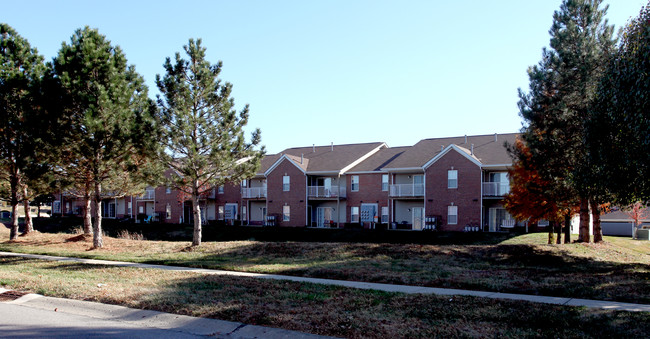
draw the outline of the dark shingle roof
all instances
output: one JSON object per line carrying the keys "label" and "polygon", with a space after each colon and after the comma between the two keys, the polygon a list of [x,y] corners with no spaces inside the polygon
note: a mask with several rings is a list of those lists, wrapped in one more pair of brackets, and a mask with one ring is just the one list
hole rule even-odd
{"label": "dark shingle roof", "polygon": [[300,165],[301,156],[303,159],[303,168],[308,172],[338,172],[374,150],[385,145],[383,142],[369,143],[310,147],[288,148],[280,153],[292,156],[292,160]]}
{"label": "dark shingle roof", "polygon": [[412,147],[409,146],[401,147],[383,148],[373,155],[348,171],[348,173],[368,172],[379,171],[383,168],[387,166],[393,161],[399,157],[399,156]]}

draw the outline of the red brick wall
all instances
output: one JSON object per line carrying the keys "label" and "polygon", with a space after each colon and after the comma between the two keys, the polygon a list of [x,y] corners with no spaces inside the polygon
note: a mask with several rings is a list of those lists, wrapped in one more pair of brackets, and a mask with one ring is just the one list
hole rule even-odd
{"label": "red brick wall", "polygon": [[351,223],[351,207],[360,207],[362,203],[370,203],[377,204],[378,210],[378,219],[381,220],[381,211],[382,207],[388,207],[388,191],[382,191],[382,173],[374,173],[370,174],[358,174],[359,178],[359,192],[351,192],[352,182],[352,176],[357,174],[346,175],[347,189],[347,203],[346,220]]}
{"label": "red brick wall", "polygon": [[[170,194],[166,193],[167,186],[160,186],[155,188],[155,211],[159,216],[159,221],[165,223],[179,223],[180,218],[183,216],[183,202],[179,200],[183,198],[176,189],[172,189]],[[169,202],[171,209],[171,219],[166,219],[166,206]],[[134,215],[138,215],[138,209],[134,210]]]}
{"label": "red brick wall", "polygon": [[[307,204],[306,197],[306,184],[307,186],[306,176],[303,172],[288,160],[284,160],[281,164],[272,171],[267,178],[267,187],[268,215],[276,215],[279,226],[292,226],[297,227],[302,226],[306,226],[306,208]],[[290,206],[290,221],[282,221],[282,213],[284,204]],[[283,191],[283,177],[285,174],[291,177],[290,182],[290,191],[286,192]]]}
{"label": "red brick wall", "polygon": [[[426,194],[425,199],[425,210],[426,216],[434,215],[438,215],[442,216],[442,230],[451,231],[462,231],[467,224],[472,223],[479,224],[480,220],[481,206],[481,171],[479,167],[468,159],[453,149],[446,154],[426,170],[425,185]],[[447,171],[452,169],[458,170],[458,188],[454,189],[448,189]],[[458,206],[458,221],[456,225],[448,225],[447,220],[448,206],[453,205]]]}

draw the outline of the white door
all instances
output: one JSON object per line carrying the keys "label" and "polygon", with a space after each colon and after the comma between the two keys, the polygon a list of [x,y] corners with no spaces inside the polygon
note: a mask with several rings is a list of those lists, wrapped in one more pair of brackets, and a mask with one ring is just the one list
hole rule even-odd
{"label": "white door", "polygon": [[415,230],[422,230],[423,226],[424,216],[424,208],[422,207],[414,207],[413,209],[412,207],[413,216],[413,220],[412,229]]}

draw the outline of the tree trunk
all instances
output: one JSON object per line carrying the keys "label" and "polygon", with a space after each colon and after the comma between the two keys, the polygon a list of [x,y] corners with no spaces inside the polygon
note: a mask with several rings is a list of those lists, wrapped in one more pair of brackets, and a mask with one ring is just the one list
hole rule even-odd
{"label": "tree trunk", "polygon": [[198,193],[196,191],[192,196],[194,222],[193,242],[191,246],[199,246],[201,243],[202,231],[201,216]]}
{"label": "tree trunk", "polygon": [[89,194],[90,193],[86,193],[83,199],[84,203],[83,210],[84,215],[83,216],[83,230],[84,234],[85,234],[89,235],[93,233],[92,225],[91,206],[91,200]]}
{"label": "tree trunk", "polygon": [[589,226],[589,221],[590,217],[589,212],[589,204],[588,199],[580,197],[580,213],[579,236],[579,241],[581,242],[590,243]]}
{"label": "tree trunk", "polygon": [[564,217],[564,226],[565,224],[564,233],[565,231],[564,238],[564,243],[567,244],[571,242],[571,216],[570,214],[566,214]]}
{"label": "tree trunk", "polygon": [[600,209],[599,205],[595,200],[591,200],[590,202],[592,215],[593,227],[593,233],[594,235],[593,239],[594,243],[598,243],[603,241],[602,234],[601,224],[600,219]]}
{"label": "tree trunk", "polygon": [[555,230],[557,235],[556,244],[561,244],[562,242],[562,225],[560,222],[556,222],[555,224],[554,222],[555,228]]}
{"label": "tree trunk", "polygon": [[554,230],[555,224],[552,222],[549,228],[548,239],[548,244],[553,244],[554,242]]}
{"label": "tree trunk", "polygon": [[19,180],[17,175],[10,178],[11,199],[12,211],[12,217],[10,233],[10,240],[16,240],[18,236],[19,227],[18,216],[18,202],[19,204],[18,196]]}
{"label": "tree trunk", "polygon": [[93,238],[93,248],[95,249],[103,247],[102,230],[101,223],[102,219],[101,202],[101,183],[96,182],[93,202],[94,207]]}
{"label": "tree trunk", "polygon": [[25,228],[23,234],[25,235],[30,233],[33,232],[33,223],[32,218],[30,212],[30,203],[28,199],[27,200],[28,194],[28,189],[26,185],[23,185],[23,204],[25,216]]}

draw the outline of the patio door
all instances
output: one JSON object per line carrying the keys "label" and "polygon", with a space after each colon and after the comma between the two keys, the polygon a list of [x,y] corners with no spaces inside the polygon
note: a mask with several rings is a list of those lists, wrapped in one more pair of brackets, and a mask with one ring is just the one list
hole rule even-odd
{"label": "patio door", "polygon": [[412,216],[413,220],[412,227],[413,230],[422,230],[424,223],[424,208],[422,207],[413,207],[412,210]]}
{"label": "patio door", "polygon": [[317,210],[317,227],[328,227],[330,226],[330,222],[333,220],[332,215],[332,208],[330,207],[318,207]]}

